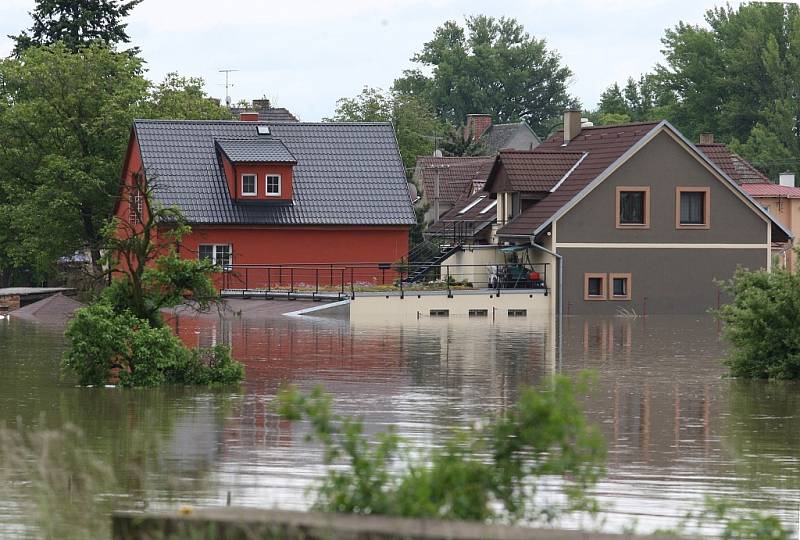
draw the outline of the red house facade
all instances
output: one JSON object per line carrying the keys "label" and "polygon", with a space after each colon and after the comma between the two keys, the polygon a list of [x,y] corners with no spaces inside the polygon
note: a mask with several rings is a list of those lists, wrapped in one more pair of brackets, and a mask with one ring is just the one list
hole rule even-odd
{"label": "red house facade", "polygon": [[[297,267],[295,281],[319,279],[320,268],[336,265],[336,276],[327,276],[334,284],[343,266],[358,266],[358,281],[377,283],[386,279],[386,266],[407,255],[409,231],[415,218],[393,129],[389,123],[317,123],[291,122],[267,124],[259,121],[172,121],[138,120],[134,123],[123,171],[123,190],[132,188],[137,174],[143,174],[156,202],[162,205],[179,207],[193,229],[181,242],[178,252],[185,257],[209,258],[227,270],[229,282],[234,270],[251,265],[281,265]],[[122,193],[115,215],[128,222],[134,214],[129,191]],[[259,287],[259,269],[252,268],[253,287]]]}

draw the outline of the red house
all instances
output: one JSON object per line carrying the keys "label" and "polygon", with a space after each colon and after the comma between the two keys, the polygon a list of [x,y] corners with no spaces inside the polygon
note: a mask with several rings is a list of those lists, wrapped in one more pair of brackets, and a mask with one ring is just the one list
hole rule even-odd
{"label": "red house", "polygon": [[[255,115],[241,116],[255,121],[189,121],[135,120],[123,169],[123,186],[132,186],[134,175],[141,172],[150,186],[155,186],[154,198],[159,204],[181,208],[193,231],[183,239],[178,251],[185,257],[210,258],[230,271],[250,265],[309,265],[304,280],[313,280],[310,265],[360,265],[358,280],[374,282],[385,278],[385,264],[397,261],[408,252],[409,229],[416,222],[393,129],[389,123],[316,123],[300,122],[262,123]],[[115,215],[126,221],[131,214],[129,197],[121,196]],[[265,285],[252,282],[248,287]]]}

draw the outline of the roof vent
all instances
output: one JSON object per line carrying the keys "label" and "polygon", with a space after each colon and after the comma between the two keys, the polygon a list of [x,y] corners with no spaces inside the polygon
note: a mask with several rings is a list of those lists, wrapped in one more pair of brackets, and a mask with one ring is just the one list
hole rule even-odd
{"label": "roof vent", "polygon": [[257,131],[258,135],[270,135],[270,128],[266,125],[258,125],[257,127]]}

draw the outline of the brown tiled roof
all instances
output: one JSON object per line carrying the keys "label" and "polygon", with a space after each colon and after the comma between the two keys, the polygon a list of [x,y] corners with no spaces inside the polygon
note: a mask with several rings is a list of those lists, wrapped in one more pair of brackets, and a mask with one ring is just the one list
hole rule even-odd
{"label": "brown tiled roof", "polygon": [[529,235],[557,212],[585,187],[656,126],[655,122],[607,126],[585,127],[577,137],[563,147],[563,131],[556,133],[531,152],[535,154],[543,153],[556,154],[580,154],[587,152],[586,156],[559,187],[539,202],[526,210],[498,232],[502,235]]}
{"label": "brown tiled roof", "polygon": [[800,188],[796,187],[784,186],[778,184],[768,183],[762,183],[748,182],[741,185],[742,189],[747,193],[753,197],[788,198],[795,198],[800,199]]}
{"label": "brown tiled roof", "polygon": [[433,157],[427,156],[418,158],[415,176],[423,178],[419,183],[426,198],[430,201],[434,199],[437,170],[439,175],[439,200],[443,202],[454,203],[467,192],[476,189],[472,186],[477,184],[482,188],[495,157]]}
{"label": "brown tiled roof", "polygon": [[513,191],[526,192],[543,192],[551,190],[579,160],[583,156],[583,152],[561,151],[524,151],[506,150],[500,152],[499,158],[508,177]]}
{"label": "brown tiled roof", "polygon": [[[470,227],[472,234],[476,234],[486,226],[496,221],[497,213],[495,208],[497,200],[490,197],[488,192],[479,191],[468,196],[463,196],[454,203],[453,207],[441,217],[439,221],[429,226],[426,232],[430,234],[442,234],[452,230],[453,222],[472,223]],[[468,210],[462,213],[464,209]]]}
{"label": "brown tiled roof", "polygon": [[769,183],[769,179],[752,165],[740,156],[732,152],[725,144],[719,143],[713,143],[711,144],[697,144],[696,146],[731,178],[739,184],[752,183],[759,183],[757,184]]}

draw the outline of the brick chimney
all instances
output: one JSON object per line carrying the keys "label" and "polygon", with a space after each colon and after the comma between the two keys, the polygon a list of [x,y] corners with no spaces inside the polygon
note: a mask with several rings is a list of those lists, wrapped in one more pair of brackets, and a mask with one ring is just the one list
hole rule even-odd
{"label": "brick chimney", "polygon": [[257,111],[267,110],[271,108],[271,103],[269,99],[265,99],[254,99],[252,102],[252,107]]}
{"label": "brick chimney", "polygon": [[255,122],[259,121],[259,116],[258,112],[250,111],[244,111],[239,113],[239,120],[249,122]]}
{"label": "brick chimney", "polygon": [[564,113],[564,142],[565,144],[575,138],[580,134],[582,121],[581,116],[581,111],[577,109],[567,109]]}
{"label": "brick chimney", "polygon": [[702,145],[707,145],[714,144],[714,134],[709,132],[705,132],[700,134],[700,138],[699,143]]}
{"label": "brick chimney", "polygon": [[475,140],[479,139],[492,124],[492,116],[489,114],[468,114],[466,120],[466,127],[464,134],[465,139],[469,138],[470,136]]}

